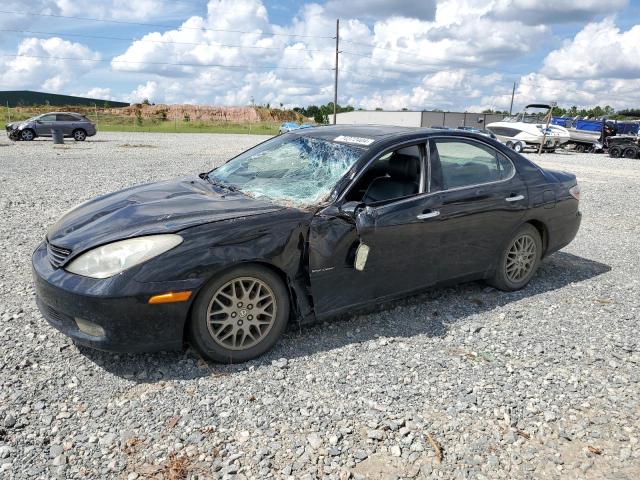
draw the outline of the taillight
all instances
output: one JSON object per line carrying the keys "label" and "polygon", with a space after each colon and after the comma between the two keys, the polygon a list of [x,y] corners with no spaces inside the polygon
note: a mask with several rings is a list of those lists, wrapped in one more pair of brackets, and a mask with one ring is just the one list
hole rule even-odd
{"label": "taillight", "polygon": [[580,200],[581,192],[579,184],[576,184],[576,185],[572,187],[569,189],[569,193],[577,200],[579,201]]}

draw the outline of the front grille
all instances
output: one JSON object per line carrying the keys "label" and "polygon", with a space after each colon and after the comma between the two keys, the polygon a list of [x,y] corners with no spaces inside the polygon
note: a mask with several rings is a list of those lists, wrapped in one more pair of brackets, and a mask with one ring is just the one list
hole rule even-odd
{"label": "front grille", "polygon": [[49,261],[56,269],[64,265],[71,253],[71,251],[63,248],[57,247],[47,242],[47,250]]}

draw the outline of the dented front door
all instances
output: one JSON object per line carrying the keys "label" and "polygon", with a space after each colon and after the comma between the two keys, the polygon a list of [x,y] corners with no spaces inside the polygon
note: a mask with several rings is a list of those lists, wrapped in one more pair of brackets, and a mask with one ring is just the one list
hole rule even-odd
{"label": "dented front door", "polygon": [[[438,252],[439,234],[438,209],[441,198],[437,195],[420,195],[376,207],[367,207],[358,213],[355,219],[330,210],[315,217],[311,225],[309,240],[310,248],[309,257],[311,285],[316,313],[319,317],[350,307],[383,300],[432,285],[437,279],[436,261]],[[362,271],[355,269],[356,252],[361,242],[370,247]]]}

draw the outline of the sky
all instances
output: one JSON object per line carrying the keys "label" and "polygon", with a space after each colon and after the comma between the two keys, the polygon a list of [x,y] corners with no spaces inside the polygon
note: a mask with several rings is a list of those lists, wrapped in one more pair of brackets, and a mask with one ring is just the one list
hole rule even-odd
{"label": "sky", "polygon": [[610,105],[617,109],[640,107],[640,0],[314,0],[95,0],[77,8],[78,0],[30,0],[26,10],[23,0],[4,0],[0,8],[0,90],[33,90],[131,102],[180,103],[223,105],[266,104],[289,107],[333,102],[336,19],[340,18],[340,39],[338,103],[364,109],[409,110],[430,109],[480,111],[487,109],[508,110],[514,81],[516,85],[514,110],[531,103],[556,101],[561,107]]}

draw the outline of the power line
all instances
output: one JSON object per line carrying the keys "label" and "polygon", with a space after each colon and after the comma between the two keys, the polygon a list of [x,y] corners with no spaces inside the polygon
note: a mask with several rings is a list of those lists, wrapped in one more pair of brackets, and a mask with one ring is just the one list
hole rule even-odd
{"label": "power line", "polygon": [[236,30],[218,29],[214,29],[202,27],[187,27],[180,25],[156,24],[152,23],[107,19],[101,19],[89,17],[68,16],[55,14],[51,14],[27,12],[21,12],[0,10],[0,13],[18,15],[67,19],[85,21],[109,23],[117,24],[152,27],[159,28],[185,30],[205,31],[216,32],[232,33],[251,34],[263,36],[275,36],[305,38],[332,39],[336,37],[330,36],[307,35],[297,34],[289,34],[270,32],[263,32]]}
{"label": "power line", "polygon": [[[115,40],[133,42],[168,44],[186,45],[193,46],[223,47],[228,48],[274,50],[282,51],[287,50],[287,47],[265,47],[249,45],[239,45],[219,44],[200,42],[185,42],[158,40],[105,36],[67,33],[35,31],[28,30],[0,29],[0,32],[8,32],[39,35],[50,35],[62,37],[74,37],[95,39],[108,40]],[[318,52],[333,53],[333,50],[311,49],[303,48],[305,49],[290,49],[287,51],[314,52]]]}
{"label": "power line", "polygon": [[[270,65],[234,65],[214,64],[182,63],[160,62],[133,61],[110,59],[98,59],[67,57],[45,56],[19,54],[2,54],[1,57],[24,58],[30,58],[52,60],[58,60],[88,62],[102,62],[119,63],[147,65],[166,66],[192,67],[213,68],[248,69],[289,70],[309,70],[309,67],[282,67]],[[315,70],[333,71],[333,68],[319,68]]]}

